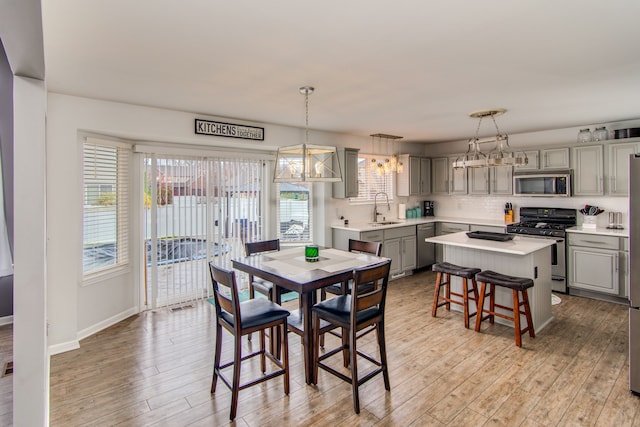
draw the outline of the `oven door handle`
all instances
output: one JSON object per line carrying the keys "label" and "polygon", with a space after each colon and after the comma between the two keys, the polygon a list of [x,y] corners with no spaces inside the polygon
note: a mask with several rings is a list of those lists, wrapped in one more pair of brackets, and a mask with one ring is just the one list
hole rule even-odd
{"label": "oven door handle", "polygon": [[551,265],[558,265],[558,241],[551,246]]}

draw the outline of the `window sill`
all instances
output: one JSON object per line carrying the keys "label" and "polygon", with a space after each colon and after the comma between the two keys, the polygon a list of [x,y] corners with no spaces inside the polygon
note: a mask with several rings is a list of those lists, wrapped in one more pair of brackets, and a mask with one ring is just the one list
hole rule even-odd
{"label": "window sill", "polygon": [[83,275],[80,284],[81,287],[89,286],[106,281],[107,280],[129,274],[131,270],[129,264],[115,267],[102,271],[94,273],[90,273],[86,275]]}

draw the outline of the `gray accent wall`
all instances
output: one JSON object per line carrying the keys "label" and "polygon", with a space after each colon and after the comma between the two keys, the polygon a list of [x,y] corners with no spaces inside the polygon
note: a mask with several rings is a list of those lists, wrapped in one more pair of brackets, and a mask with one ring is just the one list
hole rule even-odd
{"label": "gray accent wall", "polygon": [[[10,247],[13,254],[14,242],[14,207],[13,178],[14,174],[13,165],[13,75],[1,39],[0,42],[0,151],[2,162],[2,179],[4,195],[4,210]],[[13,276],[0,277],[0,317],[8,316],[13,314]]]}

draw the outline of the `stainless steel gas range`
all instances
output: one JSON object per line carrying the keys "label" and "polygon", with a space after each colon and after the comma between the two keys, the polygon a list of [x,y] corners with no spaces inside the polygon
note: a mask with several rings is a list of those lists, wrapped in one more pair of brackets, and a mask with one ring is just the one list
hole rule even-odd
{"label": "stainless steel gas range", "polygon": [[565,230],[576,225],[577,212],[575,209],[553,208],[521,207],[520,210],[520,222],[507,225],[507,233],[526,235],[530,237],[535,237],[551,239],[555,239],[556,243],[552,247],[552,290],[556,292],[567,293],[566,276],[566,234]]}

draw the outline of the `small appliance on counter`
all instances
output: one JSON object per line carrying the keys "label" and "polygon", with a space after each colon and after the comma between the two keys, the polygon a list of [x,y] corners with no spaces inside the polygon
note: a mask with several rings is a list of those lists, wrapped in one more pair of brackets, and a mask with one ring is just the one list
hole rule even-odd
{"label": "small appliance on counter", "polygon": [[608,224],[606,228],[609,229],[624,229],[624,226],[622,224],[622,213],[620,212],[609,212]]}
{"label": "small appliance on counter", "polygon": [[432,201],[424,201],[423,204],[423,216],[433,216],[435,215],[434,208],[434,202]]}

